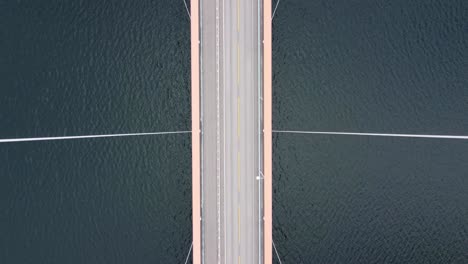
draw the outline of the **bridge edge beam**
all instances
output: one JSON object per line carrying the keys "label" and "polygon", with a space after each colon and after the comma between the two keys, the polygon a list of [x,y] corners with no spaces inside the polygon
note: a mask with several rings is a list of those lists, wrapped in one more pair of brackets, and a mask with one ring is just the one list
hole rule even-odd
{"label": "bridge edge beam", "polygon": [[264,119],[264,191],[264,264],[272,264],[272,20],[271,16],[272,12],[272,0],[264,0],[263,11],[263,81]]}
{"label": "bridge edge beam", "polygon": [[199,0],[191,0],[190,8],[191,18],[191,103],[192,125],[192,234],[193,248],[192,252],[193,260],[193,264],[201,264],[201,211],[200,160],[200,78],[199,63],[200,59],[199,54]]}

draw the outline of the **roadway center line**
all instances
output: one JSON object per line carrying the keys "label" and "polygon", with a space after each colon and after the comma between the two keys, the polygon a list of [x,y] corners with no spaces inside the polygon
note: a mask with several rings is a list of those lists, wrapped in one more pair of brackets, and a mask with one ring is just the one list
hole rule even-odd
{"label": "roadway center line", "polygon": [[241,31],[240,30],[240,0],[237,0],[237,32]]}
{"label": "roadway center line", "polygon": [[240,193],[240,174],[241,176],[240,169],[240,151],[238,151],[237,156],[237,177],[238,193]]}
{"label": "roadway center line", "polygon": [[237,136],[239,140],[240,138],[240,98],[238,95],[237,102]]}
{"label": "roadway center line", "polygon": [[238,206],[238,242],[240,245],[241,235],[241,217],[240,206]]}
{"label": "roadway center line", "polygon": [[239,85],[240,81],[240,50],[239,43],[237,43],[237,85]]}

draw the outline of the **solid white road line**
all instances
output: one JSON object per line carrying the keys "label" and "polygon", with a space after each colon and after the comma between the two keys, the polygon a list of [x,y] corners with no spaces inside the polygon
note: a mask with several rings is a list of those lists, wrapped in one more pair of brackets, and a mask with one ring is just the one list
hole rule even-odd
{"label": "solid white road line", "polygon": [[282,264],[282,262],[280,258],[279,254],[276,248],[274,241],[272,240],[273,247],[275,251],[277,257],[280,264]]}
{"label": "solid white road line", "polygon": [[219,42],[219,15],[220,17],[219,8],[219,0],[217,0],[216,3],[216,95],[217,113],[216,134],[217,148],[216,146],[217,156],[217,162],[216,166],[217,174],[216,182],[217,196],[217,260],[218,264],[222,263],[221,262],[221,233],[220,220],[221,216],[220,193],[220,147],[220,101],[220,78],[219,71],[220,65]]}
{"label": "solid white road line", "polygon": [[[227,241],[226,229],[227,219],[226,214],[227,216],[226,209],[226,127],[225,123],[226,117],[226,86],[226,66],[223,66],[223,76],[222,74],[223,80],[223,209],[224,231],[223,229],[224,239],[224,263],[227,263],[226,245]],[[225,10],[225,0],[222,0],[222,25],[223,57],[223,63],[225,63],[226,44],[225,39],[225,15],[226,17]]]}
{"label": "solid white road line", "polygon": [[185,261],[185,264],[187,264],[190,256],[190,254],[192,250],[193,246],[193,242],[192,242],[188,253]]}

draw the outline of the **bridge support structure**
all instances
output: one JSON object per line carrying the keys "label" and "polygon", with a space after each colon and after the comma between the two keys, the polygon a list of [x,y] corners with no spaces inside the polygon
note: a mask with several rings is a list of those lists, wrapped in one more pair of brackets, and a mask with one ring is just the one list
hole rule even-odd
{"label": "bridge support structure", "polygon": [[[201,48],[200,43],[200,0],[190,0],[191,30],[191,104],[192,126],[192,230],[193,252],[193,264],[201,264],[203,255],[202,252],[202,213],[201,158],[201,109],[200,98],[201,94],[200,83],[201,75],[200,66],[200,53]],[[261,45],[263,58],[262,63],[263,96],[262,95],[263,105],[263,166],[262,170],[263,174],[263,245],[261,256],[263,256],[263,264],[272,264],[272,155],[272,64],[272,21],[271,17],[272,11],[272,0],[262,0],[263,14],[262,41]]]}
{"label": "bridge support structure", "polygon": [[199,0],[190,0],[191,8],[191,78],[191,98],[192,132],[192,230],[193,252],[193,264],[201,264],[201,207],[200,160],[200,107],[200,71],[199,32]]}
{"label": "bridge support structure", "polygon": [[264,129],[263,133],[264,151],[264,228],[264,264],[272,264],[272,195],[272,16],[272,0],[263,0],[263,92],[263,111]]}

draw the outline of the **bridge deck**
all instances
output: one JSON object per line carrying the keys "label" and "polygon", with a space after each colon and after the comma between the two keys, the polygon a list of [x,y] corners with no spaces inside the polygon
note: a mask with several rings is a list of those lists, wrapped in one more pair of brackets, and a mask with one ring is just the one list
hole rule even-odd
{"label": "bridge deck", "polygon": [[[200,103],[198,110],[192,103],[192,118],[196,118],[195,112],[199,111],[200,115],[201,134],[198,153],[194,150],[193,155],[199,155],[200,159],[193,162],[199,162],[199,174],[194,173],[194,185],[198,178],[202,183],[194,188],[194,263],[232,263],[271,263],[271,260],[263,262],[264,245],[263,222],[263,181],[258,177],[263,168],[263,137],[262,133],[264,124],[263,105],[260,99],[263,95],[262,82],[262,54],[261,45],[263,21],[262,16],[262,1],[240,0],[200,0],[192,0],[192,88],[199,89],[199,99],[191,97],[196,103],[198,99]],[[200,197],[201,212],[195,211],[195,198]],[[199,54],[194,49],[193,43],[198,44],[198,37],[200,41]],[[196,79],[193,75],[199,73],[199,87],[193,84]],[[193,60],[195,55],[199,56],[200,62]],[[201,225],[199,220],[198,212],[201,216]],[[193,63],[199,63],[199,69]]]}

